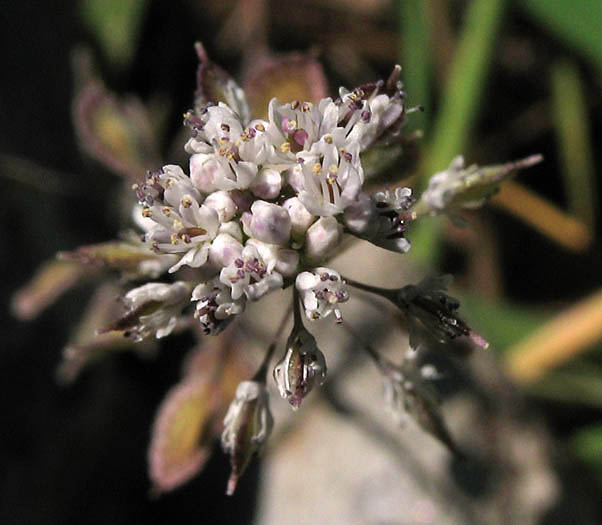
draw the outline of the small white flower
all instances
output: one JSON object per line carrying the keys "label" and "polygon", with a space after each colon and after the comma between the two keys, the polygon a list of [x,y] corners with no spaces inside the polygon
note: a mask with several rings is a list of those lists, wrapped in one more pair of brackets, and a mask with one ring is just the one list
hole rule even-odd
{"label": "small white flower", "polygon": [[200,205],[191,195],[184,195],[177,209],[170,206],[163,206],[156,204],[146,210],[147,215],[157,223],[156,227],[145,235],[145,240],[151,243],[154,250],[165,253],[183,254],[178,262],[169,269],[170,274],[176,271],[184,264],[193,267],[200,267],[206,263],[211,242],[217,236],[219,225],[219,219],[216,211],[208,206]]}
{"label": "small white flower", "polygon": [[230,288],[222,283],[218,279],[214,279],[206,283],[202,283],[196,286],[192,292],[191,301],[197,301],[194,317],[198,319],[204,333],[208,335],[215,335],[219,333],[233,320],[235,316],[243,312],[246,304],[246,297],[242,296],[236,300],[232,299]]}
{"label": "small white flower", "polygon": [[295,285],[300,294],[308,319],[314,320],[326,317],[334,313],[337,322],[342,322],[342,315],[337,305],[348,300],[349,296],[339,273],[331,269],[323,267],[318,267],[309,272],[302,272],[297,276]]}
{"label": "small white flower", "polygon": [[235,259],[230,265],[222,269],[220,273],[220,281],[231,288],[231,292],[232,298],[236,300],[245,295],[250,300],[257,300],[271,290],[281,288],[283,284],[282,275],[275,271],[271,271],[266,263],[260,255],[256,247],[251,245],[246,245],[243,250],[240,258]]}
{"label": "small white flower", "polygon": [[285,277],[291,277],[296,275],[298,269],[300,257],[298,251],[292,249],[284,248],[278,245],[270,244],[252,238],[247,241],[247,246],[254,246],[257,250],[260,256],[266,264],[269,272],[274,270]]}
{"label": "small white flower", "polygon": [[362,192],[356,201],[346,208],[344,218],[345,224],[350,232],[361,238],[369,241],[376,245],[392,251],[406,253],[411,247],[410,242],[403,237],[413,216],[409,210],[416,200],[411,196],[412,192],[410,188],[398,188],[393,192],[389,191],[379,192],[371,196]]}
{"label": "small white flower", "polygon": [[322,216],[332,216],[340,213],[355,200],[363,185],[363,171],[360,160],[358,143],[337,141],[334,135],[327,135],[318,142],[314,144],[309,152],[298,156],[303,160],[302,169],[304,177],[304,187],[299,193],[299,199],[311,214]]}
{"label": "small white flower", "polygon": [[316,107],[313,103],[296,101],[282,106],[277,99],[271,99],[268,109],[269,123],[266,132],[266,137],[272,147],[269,161],[274,164],[291,164],[296,161],[295,154],[303,150],[308,151],[314,143],[319,140],[321,136],[332,132],[337,125],[338,109],[331,99],[327,98],[322,100]]}

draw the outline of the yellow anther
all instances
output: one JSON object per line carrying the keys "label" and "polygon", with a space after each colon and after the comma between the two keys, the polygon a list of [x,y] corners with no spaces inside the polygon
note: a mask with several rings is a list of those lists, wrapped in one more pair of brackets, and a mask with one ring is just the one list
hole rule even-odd
{"label": "yellow anther", "polygon": [[177,234],[173,233],[175,234],[172,234],[170,238],[171,238],[171,244],[173,245],[177,245],[179,242],[177,236]]}
{"label": "yellow anther", "polygon": [[173,229],[179,230],[179,229],[183,228],[183,224],[180,220],[176,219],[173,222]]}
{"label": "yellow anther", "polygon": [[330,166],[328,170],[330,174],[336,174],[338,171],[338,166],[333,164],[333,165]]}
{"label": "yellow anther", "polygon": [[149,208],[144,208],[142,212],[142,216],[147,218],[152,217],[152,210]]}
{"label": "yellow anther", "polygon": [[174,183],[174,180],[170,178],[168,179],[167,179],[165,183],[165,187],[167,188],[171,187]]}
{"label": "yellow anther", "polygon": [[281,152],[286,153],[290,152],[291,148],[290,143],[288,142],[283,142],[285,143],[281,144],[280,149]]}
{"label": "yellow anther", "polygon": [[261,123],[257,123],[259,124],[256,124],[255,128],[257,131],[261,131],[261,132],[265,131],[265,127]]}
{"label": "yellow anther", "polygon": [[162,208],[162,212],[165,216],[169,217],[171,213],[171,209],[168,207],[166,206]]}
{"label": "yellow anther", "polygon": [[333,142],[333,140],[331,136],[330,135],[326,135],[324,138],[324,141],[328,144],[332,144]]}
{"label": "yellow anther", "polygon": [[181,205],[185,208],[190,208],[192,205],[192,199],[191,199],[188,197],[183,197],[181,200]]}
{"label": "yellow anther", "polygon": [[315,163],[312,167],[312,172],[315,174],[317,174],[321,172],[322,167],[320,163]]}

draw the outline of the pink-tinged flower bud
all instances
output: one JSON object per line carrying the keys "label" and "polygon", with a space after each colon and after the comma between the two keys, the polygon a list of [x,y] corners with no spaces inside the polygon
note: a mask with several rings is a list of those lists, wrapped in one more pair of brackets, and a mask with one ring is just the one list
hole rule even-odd
{"label": "pink-tinged flower bud", "polygon": [[259,453],[270,434],[273,426],[273,419],[269,407],[269,397],[265,383],[256,381],[242,381],[237,388],[235,398],[230,405],[224,420],[224,428],[221,438],[222,449],[230,455],[231,467],[231,474],[228,482],[226,494],[233,495],[237,483],[250,462],[254,454]]}
{"label": "pink-tinged flower bud", "polygon": [[320,385],[324,382],[327,372],[325,357],[318,348],[314,337],[302,327],[293,330],[287,342],[287,350],[282,360],[275,366],[273,374],[279,390],[281,397],[287,399],[295,411],[299,408],[303,400],[315,386],[316,382]]}
{"label": "pink-tinged flower bud", "polygon": [[316,262],[323,260],[331,254],[342,241],[343,233],[343,228],[334,217],[322,217],[311,226],[306,232],[305,245],[305,250],[308,260]]}
{"label": "pink-tinged flower bud", "polygon": [[[251,217],[246,219],[245,230],[250,236],[267,243],[272,244],[283,245],[287,243],[290,237],[291,229],[291,220],[287,211],[281,206],[263,201],[255,201],[251,207]],[[243,217],[243,224],[245,220]]]}
{"label": "pink-tinged flower bud", "polygon": [[220,223],[231,221],[238,211],[238,207],[230,195],[230,193],[226,191],[216,191],[208,195],[203,204],[215,210],[218,214]]}
{"label": "pink-tinged flower bud", "polygon": [[249,187],[253,194],[258,197],[264,199],[274,199],[280,194],[282,183],[282,178],[280,173],[274,169],[264,168],[257,175]]}
{"label": "pink-tinged flower bud", "polygon": [[205,193],[212,193],[218,189],[215,183],[219,171],[221,168],[214,154],[209,154],[199,153],[191,156],[190,159],[190,178],[194,186],[199,190]]}
{"label": "pink-tinged flower bud", "polygon": [[283,202],[283,206],[289,214],[291,220],[292,230],[292,236],[297,240],[302,240],[304,237],[307,230],[314,221],[316,217],[309,213],[309,212],[301,202],[298,197],[292,197]]}
{"label": "pink-tinged flower bud", "polygon": [[220,268],[227,266],[232,263],[235,259],[240,257],[243,249],[242,244],[228,233],[219,233],[212,243],[209,250],[209,260],[215,267]]}

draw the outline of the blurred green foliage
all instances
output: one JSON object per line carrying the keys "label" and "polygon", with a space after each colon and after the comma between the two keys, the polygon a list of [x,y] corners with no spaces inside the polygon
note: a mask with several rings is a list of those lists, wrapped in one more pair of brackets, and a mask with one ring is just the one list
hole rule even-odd
{"label": "blurred green foliage", "polygon": [[82,0],[81,7],[81,14],[84,21],[94,36],[109,63],[119,68],[129,65],[135,53],[145,10],[147,4],[146,0]]}

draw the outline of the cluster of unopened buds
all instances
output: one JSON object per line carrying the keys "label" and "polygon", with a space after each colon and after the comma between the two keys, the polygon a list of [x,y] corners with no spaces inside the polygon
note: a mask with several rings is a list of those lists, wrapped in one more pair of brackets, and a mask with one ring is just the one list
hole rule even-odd
{"label": "cluster of unopened buds", "polygon": [[[409,112],[399,77],[401,68],[397,65],[387,80],[366,84],[351,91],[341,88],[337,99],[325,98],[316,103],[296,100],[284,103],[272,98],[266,120],[252,118],[242,90],[227,76],[221,85],[221,100],[205,98],[184,116],[191,135],[184,148],[190,155],[189,166],[165,165],[133,186],[138,201],[133,212],[135,222],[143,231],[141,249],[153,254],[139,273],[156,277],[167,272],[163,282],[148,283],[131,290],[124,296],[125,313],[102,331],[120,330],[137,341],[153,335],[158,339],[170,334],[180,319],[192,316],[207,336],[219,334],[254,302],[277,289],[291,290],[294,324],[283,355],[272,371],[280,394],[297,410],[314,387],[326,381],[326,359],[306,326],[329,317],[343,324],[342,307],[349,299],[349,286],[377,294],[391,301],[404,315],[410,335],[410,351],[398,367],[364,344],[384,377],[387,403],[399,421],[403,412],[414,416],[418,423],[454,450],[455,446],[439,412],[437,400],[427,380],[435,375],[417,367],[415,354],[432,341],[443,343],[462,336],[485,348],[488,344],[456,315],[460,303],[446,294],[447,279],[436,278],[395,289],[382,289],[353,281],[325,265],[348,235],[394,252],[407,253],[411,247],[405,232],[423,215],[434,215],[480,205],[512,171],[539,161],[538,156],[501,166],[465,168],[461,156],[448,169],[435,175],[418,200],[408,187],[370,193],[366,188],[362,155],[372,148],[399,142],[400,132]],[[231,458],[232,474],[227,488],[230,495],[253,455],[261,450],[273,427],[266,384],[267,368],[277,345],[272,344],[257,375],[239,385],[223,423],[222,445]]]}

